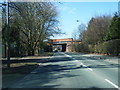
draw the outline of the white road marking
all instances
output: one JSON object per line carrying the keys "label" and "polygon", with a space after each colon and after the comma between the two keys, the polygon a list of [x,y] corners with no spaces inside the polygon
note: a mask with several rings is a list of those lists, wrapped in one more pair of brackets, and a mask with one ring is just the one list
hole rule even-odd
{"label": "white road marking", "polygon": [[80,64],[83,65],[83,63]]}
{"label": "white road marking", "polygon": [[93,69],[89,68],[87,68],[91,71],[93,71]]}
{"label": "white road marking", "polygon": [[73,57],[72,56],[65,54],[65,56],[69,57]]}
{"label": "white road marking", "polygon": [[[87,66],[82,63],[80,64],[82,65],[88,69],[88,70],[93,71],[92,69],[87,67]],[[76,59],[71,57],[73,56],[68,55],[63,53],[65,56],[70,57],[75,60]]]}
{"label": "white road marking", "polygon": [[77,59],[73,58],[71,58],[75,60]]}
{"label": "white road marking", "polygon": [[86,69],[89,69],[90,71],[94,71],[90,68],[89,68],[85,65],[84,66],[88,68]]}
{"label": "white road marking", "polygon": [[119,87],[115,84],[110,81],[111,80],[105,79],[105,81],[106,81],[112,85],[116,88],[118,88],[120,90],[120,87]]}
{"label": "white road marking", "polygon": [[41,63],[37,64],[40,65],[41,65]]}
{"label": "white road marking", "polygon": [[63,54],[68,57],[73,57],[64,53]]}
{"label": "white road marking", "polygon": [[82,65],[88,69],[88,70],[93,71],[93,69],[89,68],[85,65],[82,63],[80,64]]}

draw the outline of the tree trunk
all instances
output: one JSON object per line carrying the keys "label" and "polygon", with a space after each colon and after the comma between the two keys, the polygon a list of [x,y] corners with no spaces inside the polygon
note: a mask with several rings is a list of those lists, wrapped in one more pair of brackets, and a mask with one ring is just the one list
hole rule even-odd
{"label": "tree trunk", "polygon": [[30,50],[32,49],[28,50],[28,56],[34,56],[34,50]]}

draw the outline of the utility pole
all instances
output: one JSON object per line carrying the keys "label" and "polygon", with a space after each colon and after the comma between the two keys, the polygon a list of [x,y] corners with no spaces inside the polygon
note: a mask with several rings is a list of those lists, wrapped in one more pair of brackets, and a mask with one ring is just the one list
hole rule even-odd
{"label": "utility pole", "polygon": [[7,36],[7,52],[8,56],[7,54],[7,58],[8,64],[7,62],[7,67],[10,68],[10,37],[9,24],[9,4],[8,0],[6,0],[6,10],[7,22],[7,33],[8,31]]}
{"label": "utility pole", "polygon": [[10,68],[10,37],[9,24],[9,4],[8,0],[6,0],[6,4],[4,3],[0,3],[2,5],[0,7],[5,6],[6,6],[6,17],[7,23],[6,21],[7,27],[6,25],[7,33],[7,60],[8,64],[7,62],[7,67]]}

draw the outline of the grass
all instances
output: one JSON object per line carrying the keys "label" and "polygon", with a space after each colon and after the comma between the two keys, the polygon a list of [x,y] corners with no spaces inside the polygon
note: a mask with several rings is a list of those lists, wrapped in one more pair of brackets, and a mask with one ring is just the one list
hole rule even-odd
{"label": "grass", "polygon": [[[1,66],[0,68],[2,68],[2,86],[4,88],[9,88],[10,87],[22,79],[31,72],[39,66],[38,63],[34,62],[29,62],[25,63],[27,62],[21,62],[23,63],[20,62],[18,63],[11,63],[10,66],[11,66],[8,70],[7,65],[8,64],[2,64],[2,67]],[[51,52],[46,52],[38,56],[27,56],[29,59],[29,57],[33,59],[36,57],[39,57],[37,58],[42,57],[52,56],[54,54]]]}
{"label": "grass", "polygon": [[11,68],[9,68],[9,69],[4,66],[8,66],[4,64],[2,68],[2,87],[5,88],[9,88],[10,87],[22,79],[31,72],[39,66],[37,63],[18,63],[14,64],[11,64]]}
{"label": "grass", "polygon": [[[22,63],[21,62],[19,63],[14,63],[10,64],[11,68],[9,69],[7,68],[7,64],[2,64],[2,68],[3,74],[6,73],[28,73],[38,67],[38,63],[33,62],[29,62],[25,63],[26,62]],[[40,55],[36,56],[26,56],[29,58],[33,58],[34,59],[36,57],[48,56],[52,56],[54,54],[51,52],[45,52]]]}
{"label": "grass", "polygon": [[[18,62],[20,63],[11,63],[10,66],[11,66],[8,70],[7,65],[8,64],[2,64],[2,67],[1,66],[0,68],[2,68],[2,86],[4,88],[9,88],[10,87],[22,79],[31,72],[39,66],[38,63],[34,62],[26,62],[28,63],[24,62],[25,63]],[[52,56],[54,54],[51,52],[46,52],[44,53],[43,53],[37,56],[27,56],[29,59],[29,57],[34,59],[35,57],[39,57],[37,58],[42,57]]]}
{"label": "grass", "polygon": [[2,74],[17,74],[15,73],[19,74],[17,73],[22,74],[27,74],[34,70],[34,69],[38,67],[38,64],[36,63],[14,63],[16,64],[11,64],[11,68],[8,69],[6,66],[8,65],[4,64],[2,70]]}

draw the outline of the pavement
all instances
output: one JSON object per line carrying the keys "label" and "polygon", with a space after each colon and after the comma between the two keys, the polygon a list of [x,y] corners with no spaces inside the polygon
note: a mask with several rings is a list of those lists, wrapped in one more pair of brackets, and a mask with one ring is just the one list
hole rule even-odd
{"label": "pavement", "polygon": [[[99,56],[91,54],[91,55],[75,53],[70,53],[60,52],[56,52],[58,53],[54,53],[54,54],[49,60],[49,61],[43,63],[39,63],[40,66],[33,71],[22,79],[10,87],[8,88],[88,88],[92,90],[100,90],[104,88],[105,89],[107,88],[120,89],[118,81],[119,73],[118,68],[119,70],[120,64],[117,62],[112,62],[108,60],[107,61],[108,57]],[[115,61],[120,60],[115,58],[114,58]],[[109,59],[113,60],[114,59],[109,57]]]}
{"label": "pavement", "polygon": [[116,56],[110,56],[106,55],[94,54],[85,54],[81,56],[84,56],[92,58],[104,60],[109,61],[115,63],[116,63],[120,62],[120,58],[119,58]]}

